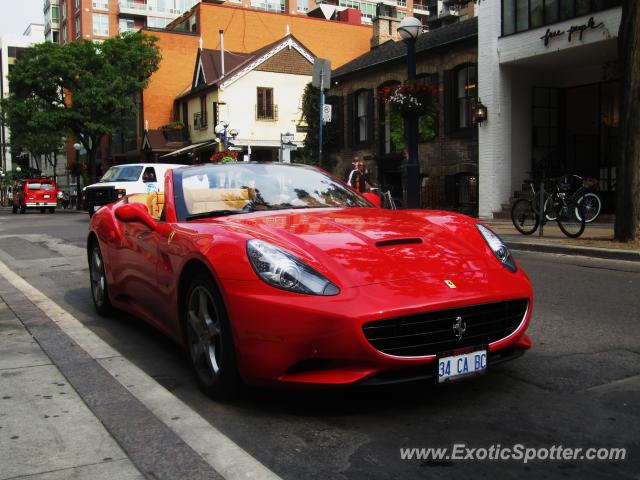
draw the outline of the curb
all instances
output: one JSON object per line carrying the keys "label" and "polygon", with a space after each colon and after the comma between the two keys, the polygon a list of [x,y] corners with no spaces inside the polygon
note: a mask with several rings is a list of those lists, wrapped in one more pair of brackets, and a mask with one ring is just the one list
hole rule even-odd
{"label": "curb", "polygon": [[563,245],[542,244],[518,242],[512,242],[506,241],[507,245],[510,249],[518,251],[529,251],[545,253],[576,255],[597,258],[629,261],[640,262],[640,251],[598,248],[594,247],[586,247]]}

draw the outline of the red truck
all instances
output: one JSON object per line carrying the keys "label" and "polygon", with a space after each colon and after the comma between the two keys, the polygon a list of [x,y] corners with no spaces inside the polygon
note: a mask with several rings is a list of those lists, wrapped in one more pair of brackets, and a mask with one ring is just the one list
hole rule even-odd
{"label": "red truck", "polygon": [[42,214],[47,210],[51,213],[55,213],[55,209],[57,205],[57,189],[54,181],[46,178],[25,179],[17,183],[14,189],[13,202],[13,213],[25,213],[27,209],[39,209]]}

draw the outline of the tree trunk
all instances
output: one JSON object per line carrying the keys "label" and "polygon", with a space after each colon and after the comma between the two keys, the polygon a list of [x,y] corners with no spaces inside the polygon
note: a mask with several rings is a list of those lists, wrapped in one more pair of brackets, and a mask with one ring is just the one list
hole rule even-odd
{"label": "tree trunk", "polygon": [[636,0],[625,0],[619,34],[619,60],[621,67],[621,109],[619,141],[616,178],[617,203],[616,208],[615,238],[620,241],[631,241],[640,239],[640,9]]}

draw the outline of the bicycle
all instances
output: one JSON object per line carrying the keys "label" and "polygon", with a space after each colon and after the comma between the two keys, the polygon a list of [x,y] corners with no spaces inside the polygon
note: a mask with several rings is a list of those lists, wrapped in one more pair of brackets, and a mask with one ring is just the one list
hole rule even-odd
{"label": "bicycle", "polygon": [[386,209],[397,210],[400,206],[401,202],[397,199],[394,199],[389,188],[385,186],[386,190],[383,190],[379,187],[371,187],[370,190],[375,193],[379,195],[381,199],[381,208]]}
{"label": "bicycle", "polygon": [[531,190],[529,198],[516,200],[513,205],[511,211],[511,218],[515,228],[524,235],[532,235],[540,225],[540,217],[543,217],[543,222],[550,221],[549,216],[553,217],[563,234],[571,238],[578,238],[584,231],[586,223],[585,219],[586,215],[583,205],[577,203],[576,199],[561,188],[560,182],[555,183],[551,194],[545,196],[543,215],[540,215],[540,194],[535,189],[532,181],[527,181]]}
{"label": "bicycle", "polygon": [[[576,202],[584,207],[585,215],[585,223],[592,223],[600,214],[602,207],[602,201],[592,188],[598,181],[592,178],[583,178],[577,175],[566,175],[559,178],[558,182],[561,186],[568,193],[572,190],[571,196]],[[553,212],[547,213],[547,220],[552,221],[556,221]],[[546,204],[551,200],[547,198],[545,201],[545,211],[549,208]],[[580,185],[578,188],[575,187],[576,183]],[[579,215],[581,213],[575,212]]]}

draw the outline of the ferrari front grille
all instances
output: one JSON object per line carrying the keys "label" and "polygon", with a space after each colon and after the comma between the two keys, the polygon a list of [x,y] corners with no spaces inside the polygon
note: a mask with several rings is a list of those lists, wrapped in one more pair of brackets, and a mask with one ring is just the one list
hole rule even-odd
{"label": "ferrari front grille", "polygon": [[385,354],[402,357],[413,357],[433,355],[460,348],[487,345],[507,337],[517,330],[525,316],[528,306],[528,299],[506,301],[435,311],[404,317],[374,321],[363,325],[364,335],[373,347]]}

